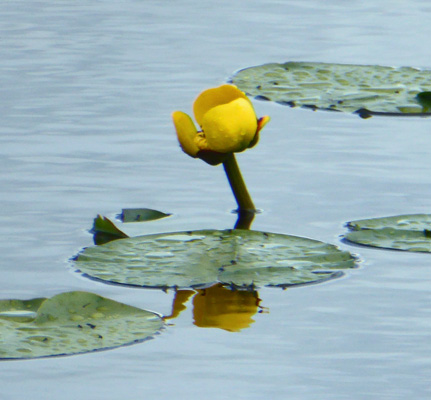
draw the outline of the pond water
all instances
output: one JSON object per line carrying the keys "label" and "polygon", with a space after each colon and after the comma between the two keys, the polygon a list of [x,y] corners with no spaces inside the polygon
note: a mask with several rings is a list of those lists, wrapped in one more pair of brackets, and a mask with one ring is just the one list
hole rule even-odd
{"label": "pond water", "polygon": [[[175,293],[120,287],[87,280],[74,272],[68,260],[93,240],[88,231],[97,213],[113,217],[123,208],[146,207],[172,213],[172,217],[145,225],[146,232],[233,228],[235,204],[221,167],[212,167],[184,155],[178,147],[170,115],[174,109],[190,112],[193,99],[201,90],[224,83],[237,69],[268,62],[309,61],[430,67],[431,6],[425,0],[361,2],[283,1],[145,1],[19,1],[0,4],[1,37],[0,50],[0,197],[1,298],[34,298],[72,290],[85,290],[168,316]],[[264,211],[254,220],[253,229],[307,237],[333,243],[360,256],[360,267],[326,283],[284,290],[264,288],[258,291],[264,311],[253,316],[254,324],[238,332],[194,326],[191,303],[155,340],[107,351],[75,356],[0,363],[1,399],[63,399],[173,398],[240,399],[422,399],[430,397],[431,353],[431,256],[350,246],[341,241],[345,222],[355,219],[430,211],[430,119],[378,118],[363,120],[350,114],[315,112],[254,101],[258,115],[270,115],[272,119],[263,131],[259,145],[237,157],[256,206]]]}

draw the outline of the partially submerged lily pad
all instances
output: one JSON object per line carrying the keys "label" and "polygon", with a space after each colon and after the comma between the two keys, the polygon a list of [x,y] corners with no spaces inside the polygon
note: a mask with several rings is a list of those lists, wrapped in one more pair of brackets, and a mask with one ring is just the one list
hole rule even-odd
{"label": "partially submerged lily pad", "polygon": [[141,208],[139,209],[123,209],[120,215],[121,221],[124,223],[142,222],[151,221],[167,217],[172,214],[165,213],[157,210],[146,208]]}
{"label": "partially submerged lily pad", "polygon": [[431,252],[431,215],[427,214],[414,214],[410,215],[403,215],[388,217],[359,220],[350,222],[347,225],[350,230],[345,236],[345,239],[351,242],[363,245],[382,248],[415,252]]}
{"label": "partially submerged lily pad", "polygon": [[167,233],[143,236],[117,240],[103,245],[87,248],[74,259],[77,269],[88,277],[113,283],[144,287],[164,288],[173,287],[179,288],[206,287],[218,282],[238,287],[277,286],[281,287],[318,282],[340,276],[341,270],[355,267],[355,259],[349,252],[341,251],[335,246],[306,238],[245,230],[203,230],[201,231]]}
{"label": "partially submerged lily pad", "polygon": [[[90,231],[93,235],[95,244],[99,245],[104,244],[110,241],[117,240],[123,238],[127,238],[130,236],[136,236],[136,234],[130,234],[131,229],[126,229],[126,225],[129,228],[134,225],[135,231],[137,226],[142,227],[138,230],[140,235],[144,231],[146,231],[145,224],[139,224],[142,222],[148,222],[158,220],[169,216],[172,214],[167,214],[156,210],[143,208],[144,209],[123,209],[121,214],[117,216],[122,220],[112,220],[107,217],[99,215],[94,219],[93,225]],[[124,232],[125,229],[128,233]]]}
{"label": "partially submerged lily pad", "polygon": [[75,354],[111,348],[140,342],[150,338],[161,330],[164,324],[161,317],[154,313],[116,302],[92,293],[76,291],[59,294],[51,298],[40,298],[29,300],[0,300],[0,359],[22,359]]}
{"label": "partially submerged lily pad", "polygon": [[128,235],[118,228],[109,218],[99,215],[94,219],[92,230],[90,230],[94,235],[94,240],[95,244],[102,244],[110,241],[128,237]]}
{"label": "partially submerged lily pad", "polygon": [[403,115],[430,116],[429,107],[429,97],[426,93],[431,91],[431,70],[426,70],[409,67],[402,67],[398,68],[374,65],[357,65],[310,62],[287,62],[285,63],[273,63],[247,68],[239,71],[232,77],[232,83],[247,94],[258,99],[269,100],[285,105],[348,112],[356,112],[363,117],[368,117],[372,115]]}

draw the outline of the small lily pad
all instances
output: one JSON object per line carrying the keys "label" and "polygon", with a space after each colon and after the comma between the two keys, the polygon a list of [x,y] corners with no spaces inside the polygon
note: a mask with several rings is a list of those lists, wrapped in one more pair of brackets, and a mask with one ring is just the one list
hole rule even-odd
{"label": "small lily pad", "polygon": [[124,223],[143,222],[147,221],[151,221],[167,217],[171,215],[157,210],[145,208],[138,209],[123,209],[120,215],[121,221]]}
{"label": "small lily pad", "polygon": [[136,234],[129,234],[124,232],[124,230],[129,231],[130,226],[143,226],[139,233],[142,234],[145,230],[145,224],[139,224],[139,222],[148,222],[158,220],[169,216],[172,214],[167,214],[156,210],[148,209],[123,209],[121,214],[117,216],[122,220],[120,222],[117,218],[116,222],[115,222],[107,217],[99,215],[94,219],[93,226],[90,231],[94,237],[94,243],[98,245],[104,244],[110,241],[117,240],[123,238],[127,238],[130,236],[136,236]]}
{"label": "small lily pad", "polygon": [[112,348],[140,342],[150,338],[161,330],[164,325],[161,317],[154,313],[116,302],[92,293],[76,291],[59,294],[51,298],[40,298],[29,300],[0,300],[0,359],[23,359],[76,354]]}
{"label": "small lily pad", "polygon": [[92,229],[90,231],[94,236],[94,240],[95,244],[102,244],[106,243],[110,241],[130,237],[117,227],[109,218],[99,215],[98,215],[94,220]]}
{"label": "small lily pad", "polygon": [[431,252],[431,215],[425,214],[413,214],[409,215],[403,215],[387,217],[360,220],[349,222],[346,226],[351,230],[345,236],[345,240],[355,243],[367,246],[406,251],[415,252]]}
{"label": "small lily pad", "polygon": [[273,63],[247,68],[239,71],[232,77],[232,83],[247,94],[261,100],[268,100],[293,107],[300,106],[309,108],[348,112],[355,112],[365,118],[374,115],[401,115],[430,116],[429,107],[429,91],[431,91],[431,70],[427,70],[408,67],[397,68],[377,65],[357,65],[310,62],[288,62],[284,63]]}
{"label": "small lily pad", "polygon": [[144,287],[163,288],[173,287],[177,288],[206,287],[218,282],[238,287],[273,286],[283,287],[318,282],[340,276],[341,270],[355,267],[355,259],[349,252],[341,251],[335,246],[306,238],[247,230],[203,230],[201,231],[166,233],[123,239],[84,249],[74,260],[76,268],[88,277],[113,283]]}

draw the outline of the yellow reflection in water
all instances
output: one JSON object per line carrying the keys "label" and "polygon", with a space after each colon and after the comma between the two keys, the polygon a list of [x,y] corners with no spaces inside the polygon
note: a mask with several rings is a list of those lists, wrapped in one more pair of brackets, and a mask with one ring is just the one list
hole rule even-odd
{"label": "yellow reflection in water", "polygon": [[217,328],[232,332],[237,332],[249,327],[254,321],[253,316],[263,308],[259,305],[260,301],[257,291],[229,289],[221,284],[216,284],[213,286],[205,289],[191,290],[178,290],[175,295],[171,316],[164,317],[167,319],[172,319],[177,317],[186,307],[185,303],[193,296],[192,302],[193,310],[194,325],[205,328]]}

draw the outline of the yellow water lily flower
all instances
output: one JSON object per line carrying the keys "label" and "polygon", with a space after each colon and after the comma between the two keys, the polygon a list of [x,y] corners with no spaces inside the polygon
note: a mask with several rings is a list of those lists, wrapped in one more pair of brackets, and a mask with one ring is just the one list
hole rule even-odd
{"label": "yellow water lily flower", "polygon": [[192,157],[202,159],[213,166],[225,161],[227,155],[236,152],[241,152],[255,145],[259,138],[259,132],[269,120],[268,116],[257,119],[252,103],[245,94],[233,85],[226,84],[203,91],[194,102],[193,109],[195,118],[201,130],[197,130],[190,116],[180,111],[175,111],[172,116],[181,148],[184,152]]}

